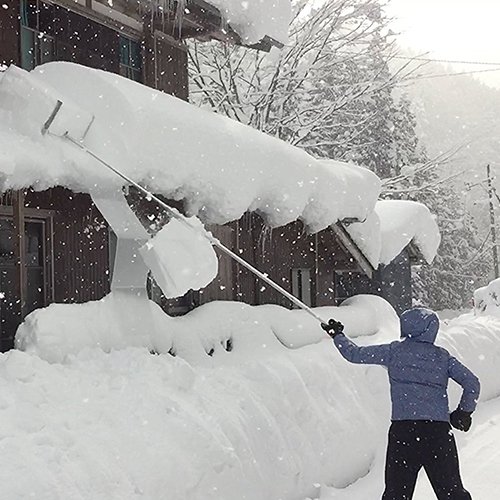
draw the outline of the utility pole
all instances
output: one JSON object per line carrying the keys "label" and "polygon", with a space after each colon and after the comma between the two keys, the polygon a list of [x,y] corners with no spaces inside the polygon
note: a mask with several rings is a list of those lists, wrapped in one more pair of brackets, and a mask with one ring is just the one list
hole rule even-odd
{"label": "utility pole", "polygon": [[495,223],[495,216],[493,200],[494,192],[492,181],[490,163],[487,166],[487,174],[488,196],[489,200],[490,220],[490,227],[492,239],[493,260],[494,270],[495,279],[500,278],[500,272],[498,250],[497,241],[497,237]]}

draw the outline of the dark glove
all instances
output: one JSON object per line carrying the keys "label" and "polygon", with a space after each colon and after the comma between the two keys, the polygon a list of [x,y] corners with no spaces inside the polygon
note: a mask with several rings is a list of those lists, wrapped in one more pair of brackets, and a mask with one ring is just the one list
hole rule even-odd
{"label": "dark glove", "polygon": [[470,428],[472,423],[472,417],[471,419],[472,412],[467,412],[458,408],[450,414],[450,422],[453,427],[461,431],[467,432]]}
{"label": "dark glove", "polygon": [[344,325],[340,322],[337,321],[333,319],[329,319],[328,324],[324,323],[321,323],[321,326],[331,338],[333,338],[337,335],[341,333],[343,333]]}

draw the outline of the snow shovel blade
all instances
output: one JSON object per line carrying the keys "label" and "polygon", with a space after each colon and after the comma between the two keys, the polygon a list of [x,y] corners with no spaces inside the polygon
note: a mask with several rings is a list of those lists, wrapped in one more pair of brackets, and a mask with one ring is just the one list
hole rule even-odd
{"label": "snow shovel blade", "polygon": [[80,142],[84,140],[95,119],[95,115],[89,113],[81,109],[77,106],[71,103],[64,104],[58,99],[50,115],[42,127],[41,132],[42,136],[48,134],[62,136],[70,136],[75,140]]}

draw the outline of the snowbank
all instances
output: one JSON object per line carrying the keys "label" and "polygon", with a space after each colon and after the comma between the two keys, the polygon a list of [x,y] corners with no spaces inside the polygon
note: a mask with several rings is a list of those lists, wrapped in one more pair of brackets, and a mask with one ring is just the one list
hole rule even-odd
{"label": "snowbank", "polygon": [[353,223],[346,228],[350,235],[372,264],[376,267],[380,264],[387,265],[396,257],[411,243],[417,248],[427,263],[431,263],[436,255],[440,242],[440,232],[434,217],[426,206],[417,202],[405,200],[381,200],[376,203],[374,212],[362,223]]}
{"label": "snowbank", "polygon": [[477,315],[489,315],[500,316],[500,278],[490,282],[487,286],[475,290],[474,295],[474,310]]}
{"label": "snowbank", "polygon": [[96,117],[85,138],[85,145],[134,180],[171,199],[186,200],[190,215],[199,215],[204,222],[220,224],[239,219],[246,211],[258,211],[270,226],[281,226],[300,218],[317,232],[345,217],[364,219],[373,210],[380,188],[380,181],[371,171],[352,165],[337,163],[338,169],[327,168],[302,150],[227,118],[198,108],[173,97],[113,74],[69,63],[56,62],[43,65],[29,73],[12,66],[3,75],[0,85],[0,175],[3,189],[33,186],[36,190],[58,185],[89,193],[95,185],[111,189],[122,182],[101,165],[64,139],[49,134],[42,136],[40,131],[59,98],[64,103],[51,131],[60,134],[67,130],[78,139],[83,135],[92,115]]}
{"label": "snowbank", "polygon": [[240,36],[245,44],[250,45],[255,44],[263,39],[267,36],[283,44],[288,43],[288,32],[291,19],[291,0],[248,0],[244,1],[240,0],[205,0],[210,4],[218,8],[224,18],[228,23]]}
{"label": "snowbank", "polygon": [[[64,362],[68,355],[75,355],[86,349],[99,348],[107,352],[128,347],[142,347],[161,354],[171,353],[179,355],[191,363],[212,365],[221,361],[229,351],[232,358],[239,357],[244,361],[248,353],[263,350],[267,352],[278,345],[294,349],[321,341],[325,337],[316,320],[301,310],[289,310],[277,305],[253,306],[237,302],[210,302],[181,317],[171,317],[165,314],[157,304],[142,296],[119,290],[115,290],[102,300],[80,304],[52,304],[45,308],[36,310],[28,315],[16,334],[16,347],[35,354],[50,362]],[[392,307],[378,296],[361,295],[347,300],[339,307],[324,307],[315,309],[325,320],[334,317],[348,325],[356,336],[372,335],[387,327],[393,330],[398,328],[398,319]]]}
{"label": "snowbank", "polygon": [[[165,324],[164,341],[167,345],[182,337],[175,357],[167,354],[151,355],[148,349],[133,347],[105,354],[101,349],[86,349],[57,363],[49,363],[37,356],[15,350],[0,356],[0,436],[3,451],[0,457],[0,490],[3,498],[20,500],[30,498],[109,500],[145,499],[194,500],[297,500],[317,496],[319,483],[341,488],[364,476],[371,468],[389,422],[388,386],[384,369],[346,364],[327,339],[319,342],[318,326],[307,332],[313,344],[294,349],[286,348],[272,332],[278,330],[285,336],[292,321],[284,322],[278,315],[270,326],[268,310],[260,317],[258,308],[234,304],[212,304],[182,319]],[[500,320],[470,315],[453,320],[438,339],[481,376],[483,388],[482,400],[500,394],[500,382],[495,375],[500,358]],[[388,315],[378,334],[357,341],[375,343],[399,337],[394,316]],[[346,322],[348,334],[354,333],[352,305],[326,311]],[[231,331],[233,342],[232,348],[219,342]],[[202,344],[203,357],[196,351]],[[192,331],[200,326],[199,336]]]}

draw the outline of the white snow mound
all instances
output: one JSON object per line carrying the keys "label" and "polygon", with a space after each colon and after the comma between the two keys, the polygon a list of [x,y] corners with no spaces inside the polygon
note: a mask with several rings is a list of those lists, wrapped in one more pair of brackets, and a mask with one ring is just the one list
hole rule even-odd
{"label": "white snow mound", "polygon": [[[86,349],[53,364],[19,350],[0,355],[0,418],[2,498],[21,500],[35,497],[63,500],[70,498],[101,500],[156,500],[164,498],[171,500],[261,500],[318,498],[321,483],[341,489],[365,476],[373,467],[386,435],[390,417],[387,374],[381,367],[352,365],[344,361],[328,339],[319,342],[321,331],[316,322],[313,331],[304,325],[304,335],[311,334],[311,343],[296,349],[286,348],[272,332],[276,328],[288,329],[277,316],[271,325],[248,305],[216,303],[164,325],[163,342],[177,348],[171,354],[150,355],[149,349],[134,347],[105,353],[100,349]],[[443,326],[437,340],[477,373],[482,381],[482,400],[499,394],[500,382],[496,374],[500,358],[500,321],[490,316],[476,318],[470,314]],[[379,328],[379,334],[357,340],[362,344],[397,340],[399,333],[394,311]],[[348,336],[357,332],[348,319],[354,319],[348,306],[331,309],[326,316],[343,314]],[[452,408],[458,401],[458,391],[452,383]],[[228,330],[232,330],[232,344],[226,343]],[[288,312],[300,322],[300,312]],[[54,335],[72,334],[71,329]],[[47,323],[53,313],[46,313]],[[76,330],[84,327],[75,322]]]}
{"label": "white snow mound", "polygon": [[[103,299],[83,304],[52,304],[29,314],[18,330],[16,336],[16,348],[34,353],[51,362],[62,362],[69,356],[74,355],[86,349],[99,348],[107,352],[129,346],[142,347],[160,353],[168,353],[173,351],[189,361],[198,364],[208,362],[207,351],[216,357],[230,344],[232,356],[245,356],[248,351],[272,352],[272,346],[283,345],[294,349],[320,341],[325,336],[316,320],[302,310],[290,310],[276,305],[252,306],[237,302],[212,302],[199,307],[182,317],[171,317],[165,314],[157,304],[140,295],[121,290],[115,290]],[[334,317],[348,325],[356,336],[372,335],[385,328],[398,328],[399,321],[392,307],[381,297],[369,295],[360,295],[347,300],[339,307],[324,307],[315,309],[325,320]]]}
{"label": "white snow mound", "polygon": [[487,315],[500,316],[500,278],[492,281],[486,286],[475,290],[474,295],[474,309],[476,314],[480,316],[483,315]]}

